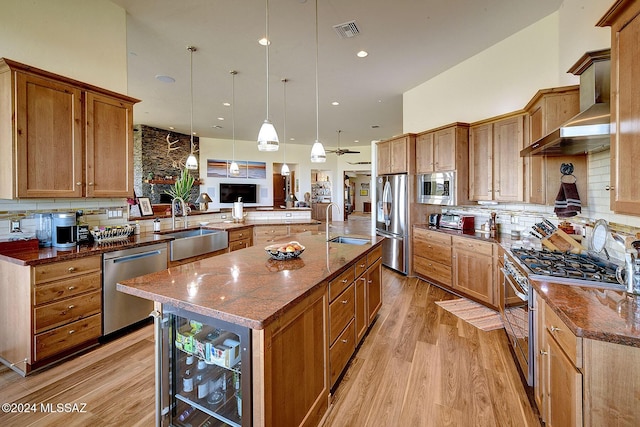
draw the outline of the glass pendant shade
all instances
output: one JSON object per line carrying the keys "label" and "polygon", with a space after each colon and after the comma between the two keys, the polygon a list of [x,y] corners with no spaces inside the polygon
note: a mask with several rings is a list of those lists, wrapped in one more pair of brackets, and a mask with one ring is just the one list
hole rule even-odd
{"label": "glass pendant shade", "polygon": [[234,161],[233,160],[229,168],[229,173],[232,175],[236,176],[240,174],[238,163]]}
{"label": "glass pendant shade", "polygon": [[285,162],[282,166],[281,171],[281,175],[284,176],[289,176],[290,174],[290,170],[287,164]]}
{"label": "glass pendant shade", "polygon": [[260,129],[258,137],[258,147],[259,151],[277,151],[279,147],[279,141],[277,133],[273,124],[269,120],[265,120]]}
{"label": "glass pendant shade", "polygon": [[193,170],[198,169],[198,161],[196,157],[192,152],[187,158],[186,160],[185,167],[187,169]]}
{"label": "glass pendant shade", "polygon": [[316,140],[313,145],[311,151],[311,162],[316,163],[322,163],[326,162],[326,155],[325,150],[321,142],[317,140]]}

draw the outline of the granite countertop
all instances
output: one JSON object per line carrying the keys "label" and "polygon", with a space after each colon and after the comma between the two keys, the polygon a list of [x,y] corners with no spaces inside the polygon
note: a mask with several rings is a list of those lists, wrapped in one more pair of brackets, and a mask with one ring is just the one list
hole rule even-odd
{"label": "granite countertop", "polygon": [[489,233],[472,231],[465,231],[442,228],[431,226],[425,223],[426,224],[415,224],[414,227],[421,228],[450,235],[475,239],[505,245],[510,245],[512,242],[512,237],[508,234],[499,234],[491,238]]}
{"label": "granite countertop", "polygon": [[551,281],[531,280],[531,284],[550,307],[567,325],[576,336],[597,340],[632,346],[640,348],[640,296],[628,294],[626,292],[601,288],[562,284]]}
{"label": "granite countertop", "polygon": [[299,234],[296,239],[306,248],[299,258],[285,261],[271,260],[262,247],[255,246],[187,264],[125,281],[117,285],[118,290],[136,296],[170,305],[207,316],[224,320],[254,329],[262,329],[300,301],[326,280],[330,280],[343,272],[350,263],[382,243],[383,238],[375,236],[366,236],[372,243],[361,245],[355,245],[326,242],[323,235]]}

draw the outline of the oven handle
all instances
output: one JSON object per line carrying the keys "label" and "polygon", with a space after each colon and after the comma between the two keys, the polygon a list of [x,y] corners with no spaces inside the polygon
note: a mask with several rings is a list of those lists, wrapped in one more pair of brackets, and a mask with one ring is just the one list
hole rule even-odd
{"label": "oven handle", "polygon": [[501,268],[501,270],[503,273],[505,277],[505,281],[508,282],[510,286],[518,297],[524,301],[528,301],[528,296],[524,294],[516,288],[512,282],[509,278],[512,274],[505,270],[507,269]]}

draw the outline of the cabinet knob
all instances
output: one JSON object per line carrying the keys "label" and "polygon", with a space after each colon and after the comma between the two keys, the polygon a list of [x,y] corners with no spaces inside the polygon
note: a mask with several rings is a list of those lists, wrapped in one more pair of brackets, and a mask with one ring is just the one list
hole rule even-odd
{"label": "cabinet knob", "polygon": [[342,304],[346,304],[350,301],[346,300],[342,300],[341,302]]}
{"label": "cabinet knob", "polygon": [[365,264],[360,264],[359,267],[361,268],[363,268],[367,265]]}
{"label": "cabinet knob", "polygon": [[544,356],[548,354],[546,351],[542,350],[540,350],[539,353],[541,356]]}
{"label": "cabinet knob", "polygon": [[80,182],[76,182],[76,186],[80,186],[83,184]]}
{"label": "cabinet knob", "polygon": [[69,330],[68,334],[70,335],[76,332],[74,331],[76,330]]}
{"label": "cabinet knob", "polygon": [[342,282],[343,283],[347,283],[347,279],[343,279]]}
{"label": "cabinet knob", "polygon": [[550,329],[552,333],[553,332],[557,332],[561,331],[561,329],[557,327],[553,326],[552,325]]}
{"label": "cabinet knob", "polygon": [[94,186],[94,183],[93,182],[89,182],[88,186],[89,185],[90,186]]}
{"label": "cabinet knob", "polygon": [[348,344],[348,340],[346,339],[342,339],[341,342],[346,344],[347,342]]}
{"label": "cabinet knob", "polygon": [[69,305],[68,308],[70,310],[74,308],[76,306],[74,305]]}
{"label": "cabinet knob", "polygon": [[69,286],[68,289],[70,291],[74,290],[76,287],[74,286]]}
{"label": "cabinet knob", "polygon": [[372,280],[368,280],[368,282],[366,283],[370,284],[374,281]]}
{"label": "cabinet knob", "polygon": [[615,190],[615,187],[613,186],[607,185],[606,187],[605,185],[605,190],[607,191],[611,191]]}
{"label": "cabinet knob", "polygon": [[69,273],[72,273],[76,270],[75,267],[69,267],[68,270]]}

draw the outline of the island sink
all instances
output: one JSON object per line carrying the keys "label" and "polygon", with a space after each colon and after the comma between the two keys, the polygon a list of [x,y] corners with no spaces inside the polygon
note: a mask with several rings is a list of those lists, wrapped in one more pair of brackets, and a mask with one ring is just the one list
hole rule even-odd
{"label": "island sink", "polygon": [[372,240],[362,238],[358,238],[345,236],[338,236],[329,240],[330,242],[346,244],[359,245],[364,245],[372,242],[370,241]]}
{"label": "island sink", "polygon": [[226,231],[214,230],[200,228],[168,233],[165,234],[175,239],[169,242],[170,256],[170,261],[177,261],[196,256],[223,249],[228,247],[228,235]]}

